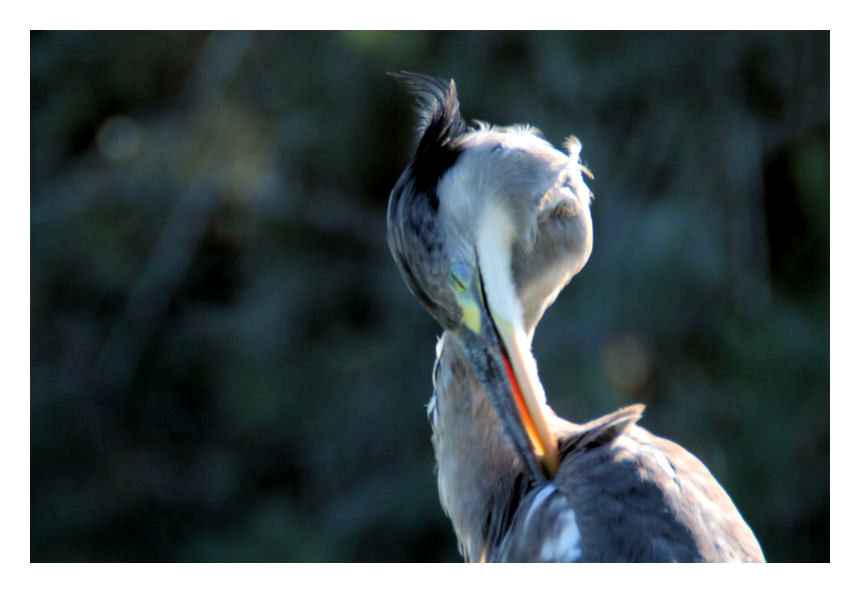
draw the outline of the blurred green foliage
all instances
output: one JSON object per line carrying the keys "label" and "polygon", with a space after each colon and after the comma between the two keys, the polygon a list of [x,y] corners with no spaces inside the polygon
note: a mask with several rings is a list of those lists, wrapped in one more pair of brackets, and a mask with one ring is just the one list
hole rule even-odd
{"label": "blurred green foliage", "polygon": [[550,401],[560,414],[580,422],[636,400],[649,404],[642,425],[685,446],[704,461],[732,495],[772,561],[827,561],[829,556],[829,38],[828,32],[359,32],[266,33],[34,32],[31,37],[31,560],[36,561],[457,561],[455,538],[437,502],[426,403],[437,327],[407,292],[386,248],[386,198],[414,147],[411,101],[384,72],[406,69],[457,79],[465,116],[499,123],[532,122],[557,144],[573,132],[581,139],[585,163],[593,170],[595,245],[591,261],[550,310],[536,334],[535,351]]}

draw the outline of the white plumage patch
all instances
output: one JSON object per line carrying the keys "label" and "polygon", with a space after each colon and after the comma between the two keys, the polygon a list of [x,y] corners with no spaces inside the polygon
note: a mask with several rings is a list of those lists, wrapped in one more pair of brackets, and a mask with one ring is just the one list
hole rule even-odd
{"label": "white plumage patch", "polygon": [[547,538],[542,544],[540,557],[543,562],[578,562],[582,556],[582,551],[580,545],[580,533],[576,521],[576,515],[572,508],[558,515],[558,532],[556,537]]}
{"label": "white plumage patch", "polygon": [[[555,515],[551,532],[545,533],[541,545],[539,560],[543,562],[578,562],[582,556],[582,550],[580,544],[580,532],[576,520],[576,514],[573,508],[569,507]],[[525,524],[529,525],[540,508],[544,506],[552,495],[556,494],[560,497],[555,504],[565,499],[552,484],[548,484],[538,492],[530,507]]]}
{"label": "white plumage patch", "polygon": [[515,230],[509,214],[498,204],[491,201],[485,205],[477,231],[477,249],[485,295],[489,302],[490,309],[516,325],[522,325],[522,310],[512,276],[511,255],[513,236]]}

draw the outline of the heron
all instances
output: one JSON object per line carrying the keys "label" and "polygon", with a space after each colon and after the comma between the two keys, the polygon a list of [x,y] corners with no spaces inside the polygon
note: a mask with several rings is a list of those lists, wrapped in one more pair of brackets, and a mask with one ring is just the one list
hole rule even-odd
{"label": "heron", "polygon": [[757,539],[730,498],[702,462],[678,444],[654,435],[638,424],[645,406],[631,405],[584,424],[566,421],[549,408],[531,349],[535,329],[544,312],[589,259],[592,249],[591,193],[584,179],[592,176],[580,160],[581,144],[574,136],[567,139],[560,151],[529,125],[497,126],[477,120],[468,125],[461,115],[455,82],[404,71],[393,75],[418,99],[418,147],[390,194],[387,213],[388,245],[409,290],[442,327],[432,373],[433,394],[426,410],[431,424],[440,502],[452,525],[465,561],[514,562],[635,562],[764,562],[764,557]]}

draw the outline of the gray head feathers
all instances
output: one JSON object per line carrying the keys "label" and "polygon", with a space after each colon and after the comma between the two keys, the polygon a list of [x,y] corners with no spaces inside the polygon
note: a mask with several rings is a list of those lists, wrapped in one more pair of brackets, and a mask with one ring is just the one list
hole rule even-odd
{"label": "gray head feathers", "polygon": [[566,154],[554,148],[534,126],[522,125],[499,127],[478,121],[471,128],[462,119],[454,80],[443,82],[424,74],[405,73],[391,74],[416,96],[420,139],[414,155],[392,191],[388,211],[388,240],[391,252],[411,292],[444,327],[453,328],[461,319],[459,308],[446,285],[452,261],[473,259],[474,239],[472,234],[487,202],[500,202],[517,225],[513,272],[528,324],[533,326],[561,288],[583,266],[591,251],[590,191],[582,180],[579,141],[572,137],[565,142]]}

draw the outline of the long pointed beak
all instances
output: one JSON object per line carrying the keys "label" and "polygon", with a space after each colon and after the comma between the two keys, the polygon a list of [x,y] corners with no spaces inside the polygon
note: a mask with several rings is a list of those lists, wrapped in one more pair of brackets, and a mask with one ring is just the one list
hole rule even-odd
{"label": "long pointed beak", "polygon": [[559,463],[557,443],[547,422],[545,411],[545,395],[538,378],[536,364],[530,352],[528,339],[520,320],[510,319],[491,308],[484,297],[479,275],[471,284],[470,290],[461,294],[460,303],[464,313],[464,326],[458,334],[491,401],[521,457],[537,480],[553,479]]}
{"label": "long pointed beak", "polygon": [[544,410],[545,404],[545,395],[537,374],[536,364],[530,352],[529,343],[523,328],[499,315],[491,309],[490,312],[503,346],[502,356],[515,405],[535,454],[542,465],[548,477],[552,478],[557,471],[559,462],[557,443],[549,427]]}

